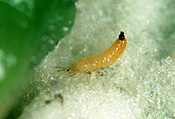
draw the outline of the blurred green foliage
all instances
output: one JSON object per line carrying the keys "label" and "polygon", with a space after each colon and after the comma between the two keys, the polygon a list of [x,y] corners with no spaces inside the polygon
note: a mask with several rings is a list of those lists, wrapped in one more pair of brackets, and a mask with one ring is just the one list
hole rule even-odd
{"label": "blurred green foliage", "polygon": [[51,51],[61,38],[65,36],[70,30],[74,22],[76,8],[75,10],[75,0],[53,0],[49,1],[45,0],[7,0],[3,1],[1,0],[0,3],[0,119],[8,112],[14,103],[18,98],[18,92],[25,88],[29,83],[28,72],[41,61],[48,52]]}

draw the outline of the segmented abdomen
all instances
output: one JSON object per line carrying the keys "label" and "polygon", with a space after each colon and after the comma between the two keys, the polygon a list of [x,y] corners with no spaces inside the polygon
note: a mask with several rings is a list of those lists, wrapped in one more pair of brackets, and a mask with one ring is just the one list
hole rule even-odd
{"label": "segmented abdomen", "polygon": [[[118,39],[107,49],[105,51],[101,53],[96,55],[83,58],[82,58],[78,60],[74,63],[71,65],[70,69],[75,72],[84,72],[93,71],[99,68],[102,68],[110,65],[116,61],[122,54],[126,46],[127,41],[124,36],[124,34],[125,33],[121,32]],[[120,36],[122,33],[122,37],[120,37]]]}

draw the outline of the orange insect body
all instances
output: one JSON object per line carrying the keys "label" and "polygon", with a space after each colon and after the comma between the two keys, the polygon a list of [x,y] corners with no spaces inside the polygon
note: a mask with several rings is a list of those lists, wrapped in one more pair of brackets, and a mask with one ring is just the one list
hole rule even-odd
{"label": "orange insect body", "polygon": [[[82,58],[78,60],[74,63],[71,65],[69,69],[73,71],[74,72],[83,72],[94,71],[94,70],[108,66],[115,62],[117,59],[118,58],[122,55],[124,50],[126,46],[127,41],[124,36],[124,34],[122,31],[119,37],[109,48],[102,52],[96,55],[91,56],[83,58]],[[121,36],[121,40],[120,38]]]}
{"label": "orange insect body", "polygon": [[127,43],[127,40],[125,39],[124,32],[121,31],[119,37],[109,48],[102,52],[96,55],[91,56],[83,58],[82,58],[78,60],[69,67],[64,69],[66,70],[65,71],[69,72],[71,75],[75,75],[76,73],[81,72],[85,73],[96,70],[96,69],[105,67],[110,65],[116,61],[123,53]]}

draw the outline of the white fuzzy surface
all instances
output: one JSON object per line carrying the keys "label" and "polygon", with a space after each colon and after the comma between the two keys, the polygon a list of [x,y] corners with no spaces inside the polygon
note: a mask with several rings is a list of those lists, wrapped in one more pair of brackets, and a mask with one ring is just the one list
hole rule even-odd
{"label": "white fuzzy surface", "polygon": [[[39,66],[35,68],[35,77],[34,81],[38,82],[39,84],[44,82],[47,86],[43,85],[37,87],[41,89],[40,95],[34,99],[30,105],[25,108],[19,119],[92,119],[124,119],[159,118],[175,118],[175,92],[175,60],[173,56],[168,56],[175,52],[175,34],[174,30],[175,22],[175,14],[173,6],[175,2],[168,0],[160,0],[158,1],[152,0],[80,0],[76,3],[77,13],[75,23],[69,35],[64,38],[59,42],[54,51],[50,52]],[[97,72],[92,72],[91,77],[87,74],[79,73],[71,78],[66,72],[58,72],[53,66],[68,67],[79,58],[99,53],[103,51],[111,45],[116,39],[122,29],[125,33],[126,37],[128,41],[127,46],[122,56],[112,65],[99,70],[104,76],[97,76]]]}

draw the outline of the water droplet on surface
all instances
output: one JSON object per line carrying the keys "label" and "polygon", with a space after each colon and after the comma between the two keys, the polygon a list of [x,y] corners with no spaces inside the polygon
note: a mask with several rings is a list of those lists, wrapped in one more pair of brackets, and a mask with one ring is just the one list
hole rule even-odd
{"label": "water droplet on surface", "polygon": [[21,27],[25,29],[28,27],[28,22],[27,21],[23,21],[21,24]]}
{"label": "water droplet on surface", "polygon": [[69,28],[67,27],[63,27],[63,31],[65,32],[69,31]]}
{"label": "water droplet on surface", "polygon": [[47,41],[49,37],[46,35],[44,35],[41,39],[42,42],[46,42]]}
{"label": "water droplet on surface", "polygon": [[37,57],[36,56],[32,56],[31,59],[31,60],[34,64],[37,60]]}
{"label": "water droplet on surface", "polygon": [[21,0],[14,0],[14,3],[19,4],[21,3]]}
{"label": "water droplet on surface", "polygon": [[1,65],[1,61],[0,63],[0,81],[4,79],[5,77],[5,72],[4,67]]}
{"label": "water droplet on surface", "polygon": [[56,45],[55,44],[54,40],[50,39],[49,40],[48,42],[52,45]]}
{"label": "water droplet on surface", "polygon": [[15,66],[17,61],[15,56],[13,55],[7,55],[6,58],[6,64],[8,68]]}
{"label": "water droplet on surface", "polygon": [[50,32],[51,31],[55,29],[55,26],[54,25],[50,25],[49,28]]}

